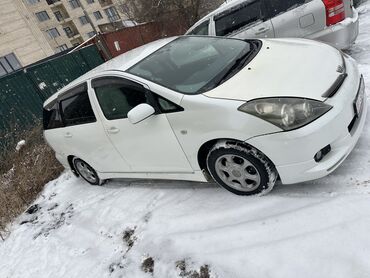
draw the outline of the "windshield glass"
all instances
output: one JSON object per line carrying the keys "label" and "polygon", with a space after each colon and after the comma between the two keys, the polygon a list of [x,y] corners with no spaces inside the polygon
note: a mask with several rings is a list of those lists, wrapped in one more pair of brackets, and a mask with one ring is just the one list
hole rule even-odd
{"label": "windshield glass", "polygon": [[152,54],[141,61],[128,70],[131,73],[166,87],[185,94],[198,94],[216,87],[229,71],[241,57],[245,56],[251,52],[251,44],[242,40],[204,37],[189,37],[178,38]]}

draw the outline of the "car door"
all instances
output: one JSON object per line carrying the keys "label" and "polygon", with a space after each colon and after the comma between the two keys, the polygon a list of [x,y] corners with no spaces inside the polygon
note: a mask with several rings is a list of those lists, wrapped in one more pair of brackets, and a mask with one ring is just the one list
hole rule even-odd
{"label": "car door", "polygon": [[268,11],[275,33],[275,37],[295,37],[302,38],[326,28],[326,15],[324,3],[322,1],[314,0],[265,0]]}
{"label": "car door", "polygon": [[259,38],[274,37],[274,31],[271,22],[268,17],[262,0],[252,0],[248,1],[244,1],[219,13],[213,17],[215,29],[215,34],[218,36],[224,36],[243,39],[248,38]]}
{"label": "car door", "polygon": [[64,125],[63,121],[61,117],[59,106],[59,102],[55,99],[43,108],[43,119],[44,137],[47,142],[53,149],[57,155],[64,156],[68,156],[65,149],[66,146],[65,141],[65,137]]}
{"label": "car door", "polygon": [[72,155],[84,160],[99,172],[121,172],[130,170],[128,163],[123,160],[119,153],[115,149],[106,135],[102,124],[96,117],[88,95],[87,82],[73,88],[73,89],[61,94],[58,98],[61,116],[65,127],[59,130],[64,138],[64,144],[63,149],[67,155]]}
{"label": "car door", "polygon": [[[115,147],[129,164],[133,172],[185,172],[193,172],[193,171],[167,119],[166,115],[160,112],[156,106],[156,102],[152,93],[141,84],[132,81],[121,77],[114,76],[95,78],[92,82],[95,93],[96,100],[99,105],[102,119],[107,135]],[[157,110],[156,114],[134,125],[128,120],[127,115],[130,110],[142,103],[146,103],[152,106]]]}

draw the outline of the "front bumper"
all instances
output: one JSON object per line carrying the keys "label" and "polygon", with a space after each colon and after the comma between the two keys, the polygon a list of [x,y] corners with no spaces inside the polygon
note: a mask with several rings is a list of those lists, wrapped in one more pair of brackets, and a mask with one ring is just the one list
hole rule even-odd
{"label": "front bumper", "polygon": [[357,38],[359,31],[359,16],[357,11],[353,8],[353,18],[347,18],[341,22],[334,25],[328,27],[323,30],[310,35],[306,38],[324,42],[329,44],[339,49],[346,49],[350,48]]}
{"label": "front bumper", "polygon": [[[367,110],[366,95],[361,113],[354,123],[350,132],[349,127],[355,117],[355,113],[353,103],[357,95],[360,84],[360,77],[355,62],[351,59],[346,59],[346,64],[349,75],[338,92],[332,97],[325,102],[333,106],[330,111],[318,119],[306,126],[296,130],[287,132],[282,132],[256,137],[245,142],[262,151],[275,165],[283,184],[291,184],[315,179],[323,177],[334,171],[340,165],[353,149],[357,142],[363,130],[366,118]],[[318,162],[314,161],[314,155],[320,150],[330,144],[332,150],[326,155],[322,161]]]}

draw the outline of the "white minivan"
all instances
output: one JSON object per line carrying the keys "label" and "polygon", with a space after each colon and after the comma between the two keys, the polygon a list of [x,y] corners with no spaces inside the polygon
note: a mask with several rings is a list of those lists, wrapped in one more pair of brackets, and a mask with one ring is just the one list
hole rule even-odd
{"label": "white minivan", "polygon": [[359,19],[357,11],[353,6],[352,0],[233,0],[222,5],[217,9],[200,20],[192,27],[188,30],[187,35],[199,35],[224,36],[243,39],[250,38],[285,38],[292,37],[312,39],[328,43],[339,49],[348,49],[355,41],[358,35],[359,29]]}
{"label": "white minivan", "polygon": [[[284,185],[324,177],[335,170],[349,154],[354,147],[364,127],[367,110],[364,82],[356,63],[352,58],[328,45],[311,40],[297,39],[279,39],[245,40],[204,36],[183,36],[160,40],[125,53],[77,79],[47,100],[44,105],[44,134],[47,141],[54,150],[59,161],[66,167],[92,184],[101,184],[103,180],[114,178],[140,178],[206,181],[210,177],[229,191],[242,196],[270,192],[278,177]],[[301,63],[301,56],[306,57],[306,63]]]}

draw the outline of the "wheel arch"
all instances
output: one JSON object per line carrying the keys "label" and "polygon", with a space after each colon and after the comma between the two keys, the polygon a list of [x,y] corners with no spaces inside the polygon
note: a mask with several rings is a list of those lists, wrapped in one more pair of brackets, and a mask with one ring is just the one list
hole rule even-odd
{"label": "wheel arch", "polygon": [[206,142],[202,144],[202,145],[199,149],[197,156],[198,162],[200,169],[207,172],[208,174],[207,166],[206,162],[209,151],[213,148],[215,144],[221,142],[225,142],[226,144],[237,145],[242,146],[248,148],[252,148],[258,151],[259,152],[269,160],[271,164],[275,167],[274,163],[271,160],[267,155],[260,150],[249,144],[243,141],[237,139],[227,138],[219,138],[217,139],[213,139]]}
{"label": "wheel arch", "polygon": [[77,177],[79,177],[79,176],[74,166],[73,161],[74,158],[78,158],[77,157],[73,155],[69,155],[67,158],[70,168],[73,174]]}
{"label": "wheel arch", "polygon": [[201,170],[204,170],[208,172],[206,164],[206,160],[209,152],[216,143],[221,142],[225,142],[231,144],[235,144],[242,145],[247,147],[251,147],[251,146],[244,142],[237,139],[227,138],[216,138],[218,139],[213,139],[206,142],[202,144],[198,151],[197,157],[199,166]]}

